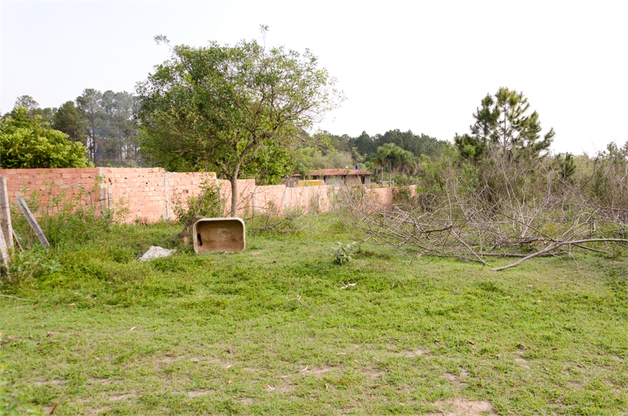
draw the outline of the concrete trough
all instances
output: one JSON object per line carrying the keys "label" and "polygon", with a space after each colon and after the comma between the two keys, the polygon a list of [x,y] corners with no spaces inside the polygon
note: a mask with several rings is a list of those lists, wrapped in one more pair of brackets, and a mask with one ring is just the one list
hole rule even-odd
{"label": "concrete trough", "polygon": [[239,218],[203,218],[194,223],[193,230],[194,249],[196,253],[241,251],[245,251],[245,224],[243,220]]}

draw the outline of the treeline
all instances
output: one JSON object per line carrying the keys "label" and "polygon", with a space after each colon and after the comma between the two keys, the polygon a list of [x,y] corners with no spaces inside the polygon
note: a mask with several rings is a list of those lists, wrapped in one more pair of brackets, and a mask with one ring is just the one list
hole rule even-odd
{"label": "treeline", "polygon": [[348,135],[337,135],[327,132],[322,133],[322,139],[314,141],[324,146],[301,148],[294,171],[300,174],[307,175],[311,170],[327,168],[342,168],[356,165],[380,176],[383,183],[386,171],[390,182],[393,176],[406,177],[416,175],[422,163],[428,160],[442,155],[449,148],[453,148],[451,143],[422,134],[416,134],[409,130],[405,132],[396,129],[372,136],[365,132],[355,138]]}
{"label": "treeline", "polygon": [[441,154],[447,146],[448,142],[431,137],[424,134],[415,134],[410,130],[403,132],[397,129],[387,131],[383,134],[377,134],[371,137],[364,131],[360,136],[352,137],[345,135],[339,136],[328,133],[327,134],[333,146],[340,151],[350,151],[366,159],[371,155],[377,153],[378,148],[387,144],[392,143],[406,151],[410,152],[415,156],[425,155],[430,156],[436,156]]}
{"label": "treeline", "polygon": [[[308,174],[311,170],[327,168],[341,168],[357,165],[361,168],[381,175],[382,180],[386,171],[390,180],[392,174],[412,175],[417,173],[420,166],[426,157],[438,157],[451,144],[426,135],[396,129],[370,136],[365,132],[358,136],[338,135],[326,132],[312,136],[301,130],[304,146],[295,151],[267,144],[242,166],[241,177],[256,178],[260,184],[276,184],[292,173]],[[73,101],[68,101],[57,107],[42,108],[33,97],[25,95],[18,98],[12,111],[3,115],[5,126],[14,125],[17,119],[25,121],[28,116],[31,136],[37,130],[40,137],[52,137],[49,129],[65,133],[69,141],[81,143],[86,147],[86,159],[96,166],[133,167],[153,166],[155,162],[142,151],[140,130],[136,118],[136,98],[132,93],[86,89]],[[44,161],[51,159],[44,148],[26,145],[33,141],[13,139],[13,149],[4,149],[5,153],[22,154],[15,161],[5,160],[2,167],[50,167]],[[164,167],[170,170],[191,170],[182,158]],[[24,108],[28,114],[18,112],[18,108]],[[54,167],[63,166],[60,160]],[[58,147],[60,138],[55,136]],[[52,145],[46,147],[52,149]]]}
{"label": "treeline", "polygon": [[3,119],[13,116],[20,107],[25,108],[31,117],[49,125],[52,129],[65,133],[70,141],[82,143],[87,150],[87,156],[95,166],[114,166],[121,167],[140,166],[144,164],[141,157],[139,141],[140,135],[138,127],[133,118],[135,100],[133,95],[125,91],[121,92],[115,92],[110,90],[103,92],[93,89],[85,89],[82,94],[73,101],[68,101],[57,107],[41,108],[35,99],[27,95],[18,98],[12,111],[3,115]]}

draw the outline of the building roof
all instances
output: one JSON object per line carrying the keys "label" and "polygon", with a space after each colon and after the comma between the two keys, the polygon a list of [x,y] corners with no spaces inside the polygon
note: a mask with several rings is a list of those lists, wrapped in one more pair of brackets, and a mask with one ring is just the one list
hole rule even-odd
{"label": "building roof", "polygon": [[311,171],[310,176],[368,176],[373,175],[369,172],[356,169],[321,169],[319,170],[315,170]]}

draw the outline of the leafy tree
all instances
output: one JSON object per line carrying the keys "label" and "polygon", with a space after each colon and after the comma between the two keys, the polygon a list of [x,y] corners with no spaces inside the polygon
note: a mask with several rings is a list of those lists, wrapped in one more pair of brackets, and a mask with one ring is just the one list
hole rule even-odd
{"label": "leafy tree", "polygon": [[55,129],[63,132],[68,135],[72,141],[80,142],[86,144],[87,135],[86,130],[86,120],[83,114],[75,104],[73,101],[68,101],[57,109],[53,117],[51,125]]}
{"label": "leafy tree", "polygon": [[36,110],[40,108],[39,104],[32,96],[28,95],[22,95],[16,99],[14,106],[14,110],[20,108],[20,107],[25,108],[30,115]]}
{"label": "leafy tree", "polygon": [[268,185],[280,183],[282,179],[291,174],[294,167],[297,152],[296,149],[285,147],[273,142],[266,142],[247,162],[242,165],[240,172],[241,177],[255,177],[257,185]]}
{"label": "leafy tree", "polygon": [[339,151],[333,148],[323,151],[315,147],[305,147],[300,150],[296,160],[295,172],[305,176],[309,175],[313,170],[343,168],[354,165],[350,152],[343,151]]}
{"label": "leafy tree", "polygon": [[[309,127],[323,114],[337,105],[339,95],[333,87],[335,82],[325,69],[318,69],[316,58],[309,50],[302,54],[282,47],[269,49],[255,41],[242,41],[234,46],[222,45],[212,41],[208,47],[173,46],[171,59],[155,67],[155,72],[136,87],[139,101],[137,115],[143,134],[143,148],[154,162],[169,169],[216,169],[231,181],[232,195],[231,216],[237,215],[238,194],[237,183],[241,168],[262,150],[277,147],[292,149],[300,140],[300,129]],[[161,42],[169,42],[162,36],[155,39]]]}
{"label": "leafy tree", "polygon": [[42,122],[46,122],[50,123],[52,119],[55,109],[51,108],[41,108],[38,102],[32,97],[28,95],[22,95],[16,99],[14,106],[14,110],[15,110],[21,107],[26,108],[30,116],[37,115],[41,117]]}
{"label": "leafy tree", "polygon": [[77,168],[88,167],[90,164],[86,156],[86,149],[82,144],[69,141],[67,135],[60,131],[52,129],[48,123],[42,121],[41,116],[37,115],[31,116],[25,107],[17,107],[13,112],[4,116],[0,121],[0,161],[2,167],[11,169],[22,168]]}

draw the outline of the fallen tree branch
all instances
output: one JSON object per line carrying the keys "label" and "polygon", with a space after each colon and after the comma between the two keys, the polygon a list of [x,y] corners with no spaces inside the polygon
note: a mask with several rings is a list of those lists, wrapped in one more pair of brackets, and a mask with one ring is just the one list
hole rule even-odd
{"label": "fallen tree branch", "polygon": [[499,271],[507,269],[518,266],[525,261],[531,258],[548,253],[553,250],[565,245],[576,245],[585,243],[602,242],[624,243],[628,244],[628,239],[604,238],[598,239],[588,239],[568,241],[556,242],[551,244],[544,249],[535,253],[529,255],[509,265],[491,269],[494,271]]}
{"label": "fallen tree branch", "polygon": [[0,297],[12,299],[24,301],[35,302],[35,300],[21,298],[13,296],[0,294]]}

